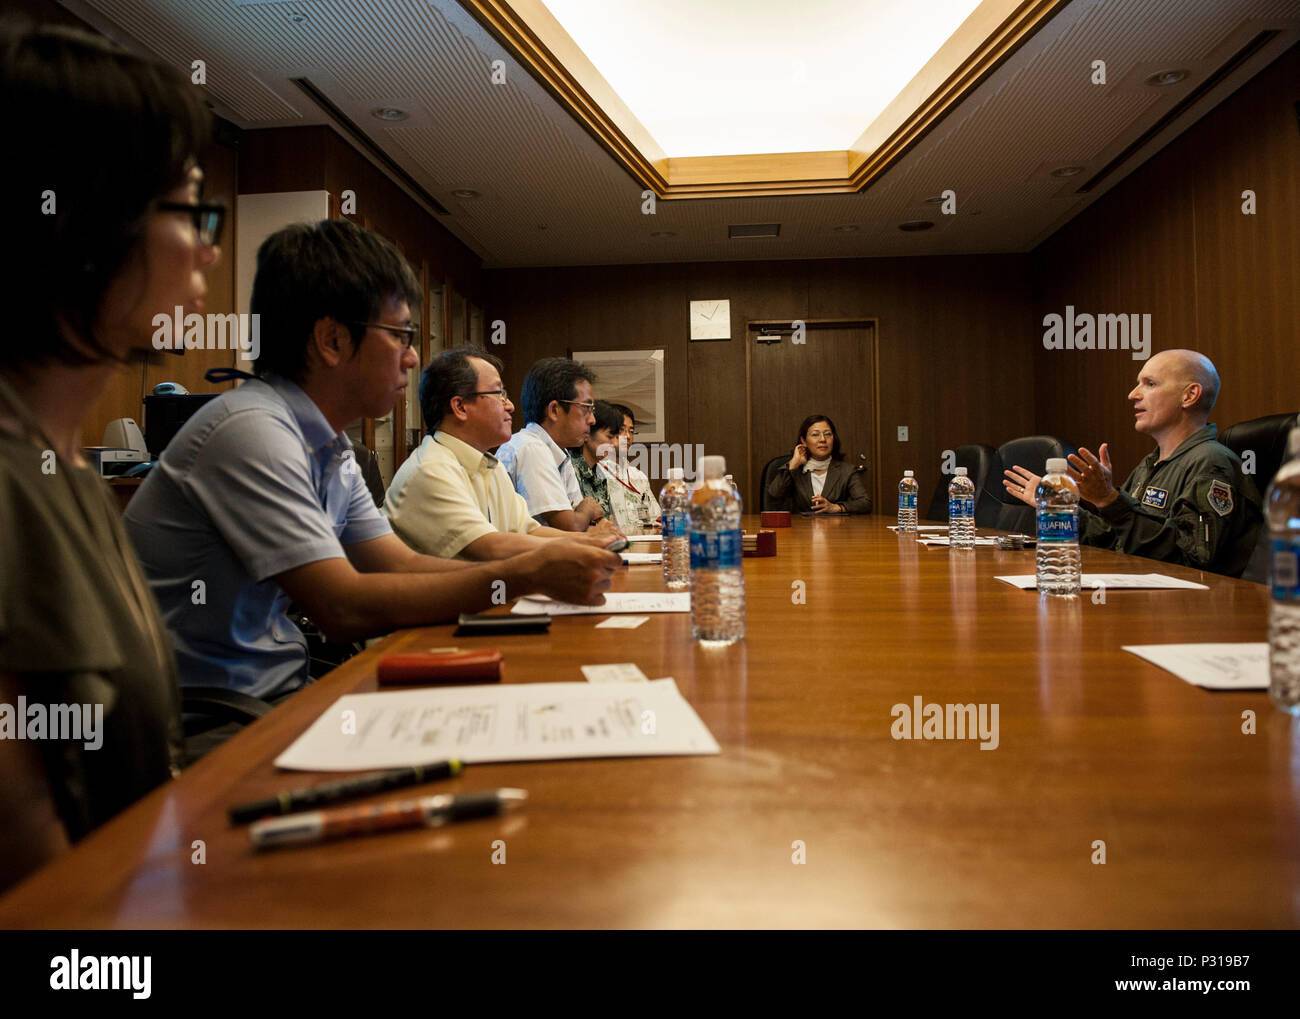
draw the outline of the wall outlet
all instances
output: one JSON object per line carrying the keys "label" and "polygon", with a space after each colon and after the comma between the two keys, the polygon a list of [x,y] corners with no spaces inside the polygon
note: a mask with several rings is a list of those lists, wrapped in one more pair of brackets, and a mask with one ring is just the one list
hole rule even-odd
{"label": "wall outlet", "polygon": [[905,442],[909,441],[909,430],[908,426],[898,426],[897,431],[898,442]]}

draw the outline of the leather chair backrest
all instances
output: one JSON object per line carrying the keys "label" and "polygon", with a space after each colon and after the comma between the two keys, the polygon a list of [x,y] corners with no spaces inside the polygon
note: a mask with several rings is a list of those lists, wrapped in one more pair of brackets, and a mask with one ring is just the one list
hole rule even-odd
{"label": "leather chair backrest", "polygon": [[1293,413],[1266,416],[1238,423],[1225,428],[1219,435],[1219,441],[1230,449],[1242,459],[1245,467],[1253,467],[1254,472],[1251,477],[1262,497],[1285,457],[1287,439],[1299,416]]}
{"label": "leather chair backrest", "polygon": [[[1002,473],[996,450],[991,446],[980,444],[964,444],[953,449],[955,465],[966,467],[968,474],[975,486],[976,494],[976,521],[979,526],[981,514],[990,503],[989,488],[994,478]],[[935,485],[929,507],[924,516],[926,520],[944,522],[948,521],[948,489],[953,475],[940,473]]]}
{"label": "leather chair backrest", "polygon": [[[1054,436],[1037,435],[1013,439],[1003,444],[997,451],[1003,468],[1021,466],[1037,475],[1045,473],[1048,458],[1067,457],[1077,451],[1076,447]],[[1035,510],[1007,492],[998,477],[996,487],[997,507],[989,524],[980,524],[977,514],[977,524],[1003,530],[1031,535],[1036,532]]]}
{"label": "leather chair backrest", "polygon": [[767,462],[762,471],[760,493],[759,498],[761,511],[793,511],[793,495],[788,495],[783,499],[772,498],[768,493],[768,487],[772,479],[778,471],[784,470],[790,459],[790,454],[786,453],[774,457]]}

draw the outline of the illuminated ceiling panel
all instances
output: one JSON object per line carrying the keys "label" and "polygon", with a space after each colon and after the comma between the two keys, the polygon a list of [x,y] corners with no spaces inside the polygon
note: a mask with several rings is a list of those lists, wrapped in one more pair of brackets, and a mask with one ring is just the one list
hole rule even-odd
{"label": "illuminated ceiling panel", "polygon": [[656,0],[544,0],[546,7],[669,157],[848,150],[865,129],[907,85],[979,4],[979,0],[831,0]]}

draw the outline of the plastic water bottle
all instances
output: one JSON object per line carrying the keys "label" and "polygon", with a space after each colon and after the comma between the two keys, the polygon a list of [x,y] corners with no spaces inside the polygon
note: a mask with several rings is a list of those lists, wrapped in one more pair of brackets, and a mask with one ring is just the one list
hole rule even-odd
{"label": "plastic water bottle", "polygon": [[1269,487],[1265,502],[1266,512],[1265,526],[1269,527],[1272,550],[1270,584],[1271,594],[1269,618],[1270,698],[1277,707],[1293,715],[1300,715],[1300,577],[1297,570],[1300,557],[1300,426],[1292,430],[1288,442],[1288,456]]}
{"label": "plastic water bottle", "polygon": [[690,585],[689,493],[684,477],[683,467],[668,468],[667,481],[660,494],[660,503],[662,514],[662,565],[664,581],[669,591],[678,591],[688,589]]}
{"label": "plastic water bottle", "polygon": [[1036,579],[1038,591],[1042,594],[1061,596],[1077,596],[1080,591],[1081,561],[1079,543],[1078,509],[1079,497],[1077,484],[1068,472],[1068,461],[1063,458],[1047,459],[1046,472],[1036,490],[1037,551],[1036,556]]}
{"label": "plastic water bottle", "polygon": [[898,486],[898,515],[897,524],[899,532],[915,532],[917,528],[917,496],[919,487],[912,470],[905,470],[903,477]]}
{"label": "plastic water bottle", "polygon": [[745,636],[744,580],[742,565],[741,502],[725,478],[725,457],[706,456],[701,459],[702,480],[690,500],[691,636],[706,646],[730,645]]}
{"label": "plastic water bottle", "polygon": [[949,487],[949,530],[950,548],[971,549],[975,547],[976,530],[974,516],[974,485],[967,475],[967,468],[959,466],[955,468],[955,475]]}

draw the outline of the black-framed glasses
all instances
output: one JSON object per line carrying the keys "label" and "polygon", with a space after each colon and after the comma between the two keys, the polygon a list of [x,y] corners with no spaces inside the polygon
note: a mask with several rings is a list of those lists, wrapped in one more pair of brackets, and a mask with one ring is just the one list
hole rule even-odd
{"label": "black-framed glasses", "polygon": [[159,202],[154,206],[158,211],[186,213],[190,215],[200,243],[206,246],[214,246],[219,243],[227,210],[224,205],[208,203],[191,203]]}
{"label": "black-framed glasses", "polygon": [[476,391],[470,394],[468,394],[476,397],[485,395],[496,396],[503,404],[511,402],[506,389],[502,389],[487,391]]}
{"label": "black-framed glasses", "polygon": [[591,401],[584,402],[573,400],[560,400],[556,401],[559,402],[582,408],[585,412],[590,413],[594,411],[595,403]]}
{"label": "black-framed glasses", "polygon": [[410,348],[413,344],[418,344],[420,336],[420,325],[401,326],[385,323],[353,321],[344,324],[380,329],[388,332],[400,341],[406,348]]}

